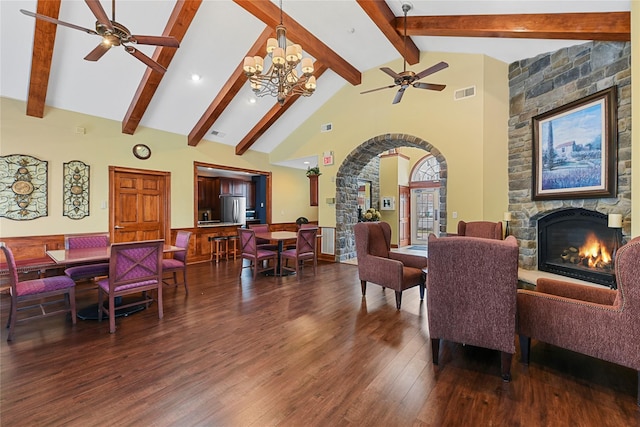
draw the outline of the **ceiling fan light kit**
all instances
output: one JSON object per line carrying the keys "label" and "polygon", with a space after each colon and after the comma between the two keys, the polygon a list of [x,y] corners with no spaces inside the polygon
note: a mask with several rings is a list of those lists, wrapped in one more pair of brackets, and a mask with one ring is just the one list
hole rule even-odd
{"label": "ceiling fan light kit", "polygon": [[420,89],[425,89],[430,90],[441,91],[447,86],[442,84],[436,84],[417,82],[421,79],[436,72],[448,67],[447,63],[442,61],[416,74],[412,71],[406,69],[406,50],[407,28],[407,14],[412,8],[411,4],[407,3],[403,3],[402,8],[404,15],[404,35],[403,37],[405,50],[403,66],[403,72],[397,73],[386,66],[379,69],[390,76],[394,79],[395,84],[361,92],[361,94],[365,94],[398,86],[400,87],[394,98],[392,104],[396,104],[400,102],[406,89],[410,86]]}
{"label": "ceiling fan light kit", "polygon": [[115,0],[112,0],[112,20],[109,19],[99,0],[84,0],[97,20],[95,24],[95,31],[91,29],[85,28],[44,15],[20,9],[23,14],[58,25],[60,25],[85,32],[89,34],[101,36],[103,38],[100,44],[89,53],[84,59],[90,61],[98,61],[111,47],[118,46],[123,46],[124,50],[154,70],[160,73],[166,73],[166,68],[155,61],[129,44],[137,44],[152,45],[179,48],[179,41],[171,36],[158,36],[134,35],[123,25],[117,22],[115,18]]}
{"label": "ceiling fan light kit", "polygon": [[[257,56],[246,56],[243,63],[243,69],[250,82],[250,86],[256,96],[260,97],[268,95],[275,97],[280,104],[284,104],[286,97],[292,95],[311,96],[316,88],[316,80],[313,75],[314,69],[312,58],[302,58],[302,47],[298,44],[287,44],[286,29],[282,22],[282,1],[280,1],[280,23],[276,28],[276,38],[271,38],[267,40],[266,52],[271,60],[271,66],[263,75],[264,67],[264,58]],[[297,71],[300,64],[300,73]]]}

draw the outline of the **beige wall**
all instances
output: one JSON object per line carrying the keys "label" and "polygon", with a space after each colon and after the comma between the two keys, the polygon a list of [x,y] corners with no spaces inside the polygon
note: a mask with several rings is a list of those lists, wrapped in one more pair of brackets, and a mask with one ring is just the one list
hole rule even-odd
{"label": "beige wall", "polygon": [[[400,133],[415,136],[429,142],[444,154],[448,164],[447,201],[449,216],[448,231],[455,232],[457,221],[451,218],[451,212],[458,212],[458,219],[484,219],[498,221],[507,207],[508,184],[506,170],[508,98],[507,64],[488,59],[484,56],[443,53],[422,53],[420,64],[409,68],[418,71],[444,59],[450,67],[424,79],[428,82],[448,84],[443,92],[426,91],[409,88],[400,104],[391,105],[396,89],[384,90],[364,95],[359,92],[390,84],[389,76],[376,69],[363,73],[362,85],[354,87],[348,84],[289,136],[270,156],[273,162],[314,155],[327,151],[334,151],[335,165],[327,167],[321,166],[319,223],[324,226],[335,226],[335,206],[323,202],[328,197],[335,197],[335,177],[339,167],[353,149],[373,137],[389,133]],[[476,85],[477,96],[459,101],[453,101],[454,90]],[[322,123],[333,123],[333,132],[319,133]],[[403,69],[401,60],[385,64],[395,70]],[[486,115],[483,111],[484,107],[492,109]]]}
{"label": "beige wall", "polygon": [[[108,231],[108,207],[103,209],[102,204],[108,201],[108,169],[110,165],[171,172],[171,228],[182,228],[193,227],[194,188],[193,161],[227,165],[273,173],[273,193],[272,222],[292,222],[301,215],[317,221],[317,207],[309,207],[309,184],[303,170],[274,166],[269,163],[267,155],[251,151],[242,156],[235,155],[234,147],[216,143],[204,141],[196,147],[189,147],[184,136],[140,127],[134,136],[121,133],[121,123],[48,107],[42,119],[27,116],[25,102],[1,98],[0,155],[27,154],[48,162],[48,216],[28,221],[15,221],[0,217],[0,236],[5,237],[42,235],[102,231]],[[62,215],[62,164],[71,160],[80,160],[90,165],[90,216],[80,220],[72,220]],[[153,156],[145,162],[134,158],[131,149],[135,143],[144,143],[150,146]],[[76,127],[85,127],[86,134],[75,134]]]}

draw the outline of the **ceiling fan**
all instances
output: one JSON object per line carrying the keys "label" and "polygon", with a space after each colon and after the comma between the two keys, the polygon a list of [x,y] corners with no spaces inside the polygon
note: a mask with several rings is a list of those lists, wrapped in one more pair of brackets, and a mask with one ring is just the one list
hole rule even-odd
{"label": "ceiling fan", "polygon": [[130,54],[154,70],[160,73],[165,73],[167,69],[129,44],[138,44],[162,46],[177,48],[179,47],[179,41],[175,38],[171,36],[160,36],[134,35],[124,26],[116,21],[115,16],[115,0],[112,0],[112,18],[110,21],[104,9],[98,0],[84,0],[96,18],[95,31],[91,29],[85,28],[44,15],[20,9],[23,14],[56,24],[83,31],[89,34],[98,35],[103,38],[102,42],[83,59],[90,61],[98,61],[111,47],[118,46],[123,46],[126,52]]}
{"label": "ceiling fan", "polygon": [[[396,104],[400,102],[405,90],[410,86],[421,89],[425,89],[438,91],[442,91],[447,85],[418,82],[421,79],[448,67],[447,62],[440,62],[416,74],[412,71],[406,69],[406,53],[405,51],[405,56],[403,72],[397,73],[386,66],[379,69],[394,78],[394,84],[362,92],[364,94],[384,89],[393,88],[400,85],[400,87],[393,100],[392,104]],[[407,12],[413,7],[406,3],[401,6],[404,13],[404,42],[406,52]]]}

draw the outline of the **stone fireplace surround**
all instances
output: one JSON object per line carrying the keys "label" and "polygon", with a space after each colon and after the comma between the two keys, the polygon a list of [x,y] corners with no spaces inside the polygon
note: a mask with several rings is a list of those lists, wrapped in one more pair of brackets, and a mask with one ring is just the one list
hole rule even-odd
{"label": "stone fireplace surround", "polygon": [[[509,210],[514,218],[510,224],[511,234],[517,238],[520,249],[519,262],[521,269],[537,270],[537,219],[549,212],[566,208],[582,208],[599,212],[603,214],[616,213],[623,215],[623,236],[626,241],[630,233],[631,191],[631,129],[630,42],[591,42],[511,63],[509,69],[510,103],[509,136]],[[610,198],[532,201],[532,139],[531,118],[535,116],[611,86],[617,86],[617,121],[618,132],[617,165],[617,197]]]}

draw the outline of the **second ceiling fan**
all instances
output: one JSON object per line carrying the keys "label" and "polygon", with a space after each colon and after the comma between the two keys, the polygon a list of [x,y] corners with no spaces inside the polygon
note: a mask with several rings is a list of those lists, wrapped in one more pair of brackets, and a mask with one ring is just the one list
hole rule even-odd
{"label": "second ceiling fan", "polygon": [[83,59],[90,61],[98,61],[111,47],[118,46],[123,46],[126,52],[130,54],[157,72],[166,73],[166,68],[135,48],[131,44],[138,44],[162,46],[177,48],[180,46],[179,42],[175,37],[167,36],[134,35],[123,25],[117,22],[115,18],[115,0],[112,0],[112,19],[110,20],[99,0],[84,0],[96,18],[95,30],[83,27],[56,19],[49,16],[36,13],[20,9],[23,14],[42,20],[85,32],[89,34],[98,35],[102,37],[102,42]]}
{"label": "second ceiling fan", "polygon": [[[401,73],[397,73],[386,66],[379,69],[394,78],[394,84],[361,92],[363,94],[400,86],[400,87],[393,100],[392,104],[396,104],[400,102],[406,89],[410,86],[421,89],[442,91],[447,85],[418,82],[421,79],[448,67],[447,63],[443,61],[436,64],[418,73],[406,69],[406,53],[405,55],[403,71]],[[401,6],[404,13],[404,43],[406,51],[407,25],[407,12],[412,9],[411,5],[405,3]]]}

